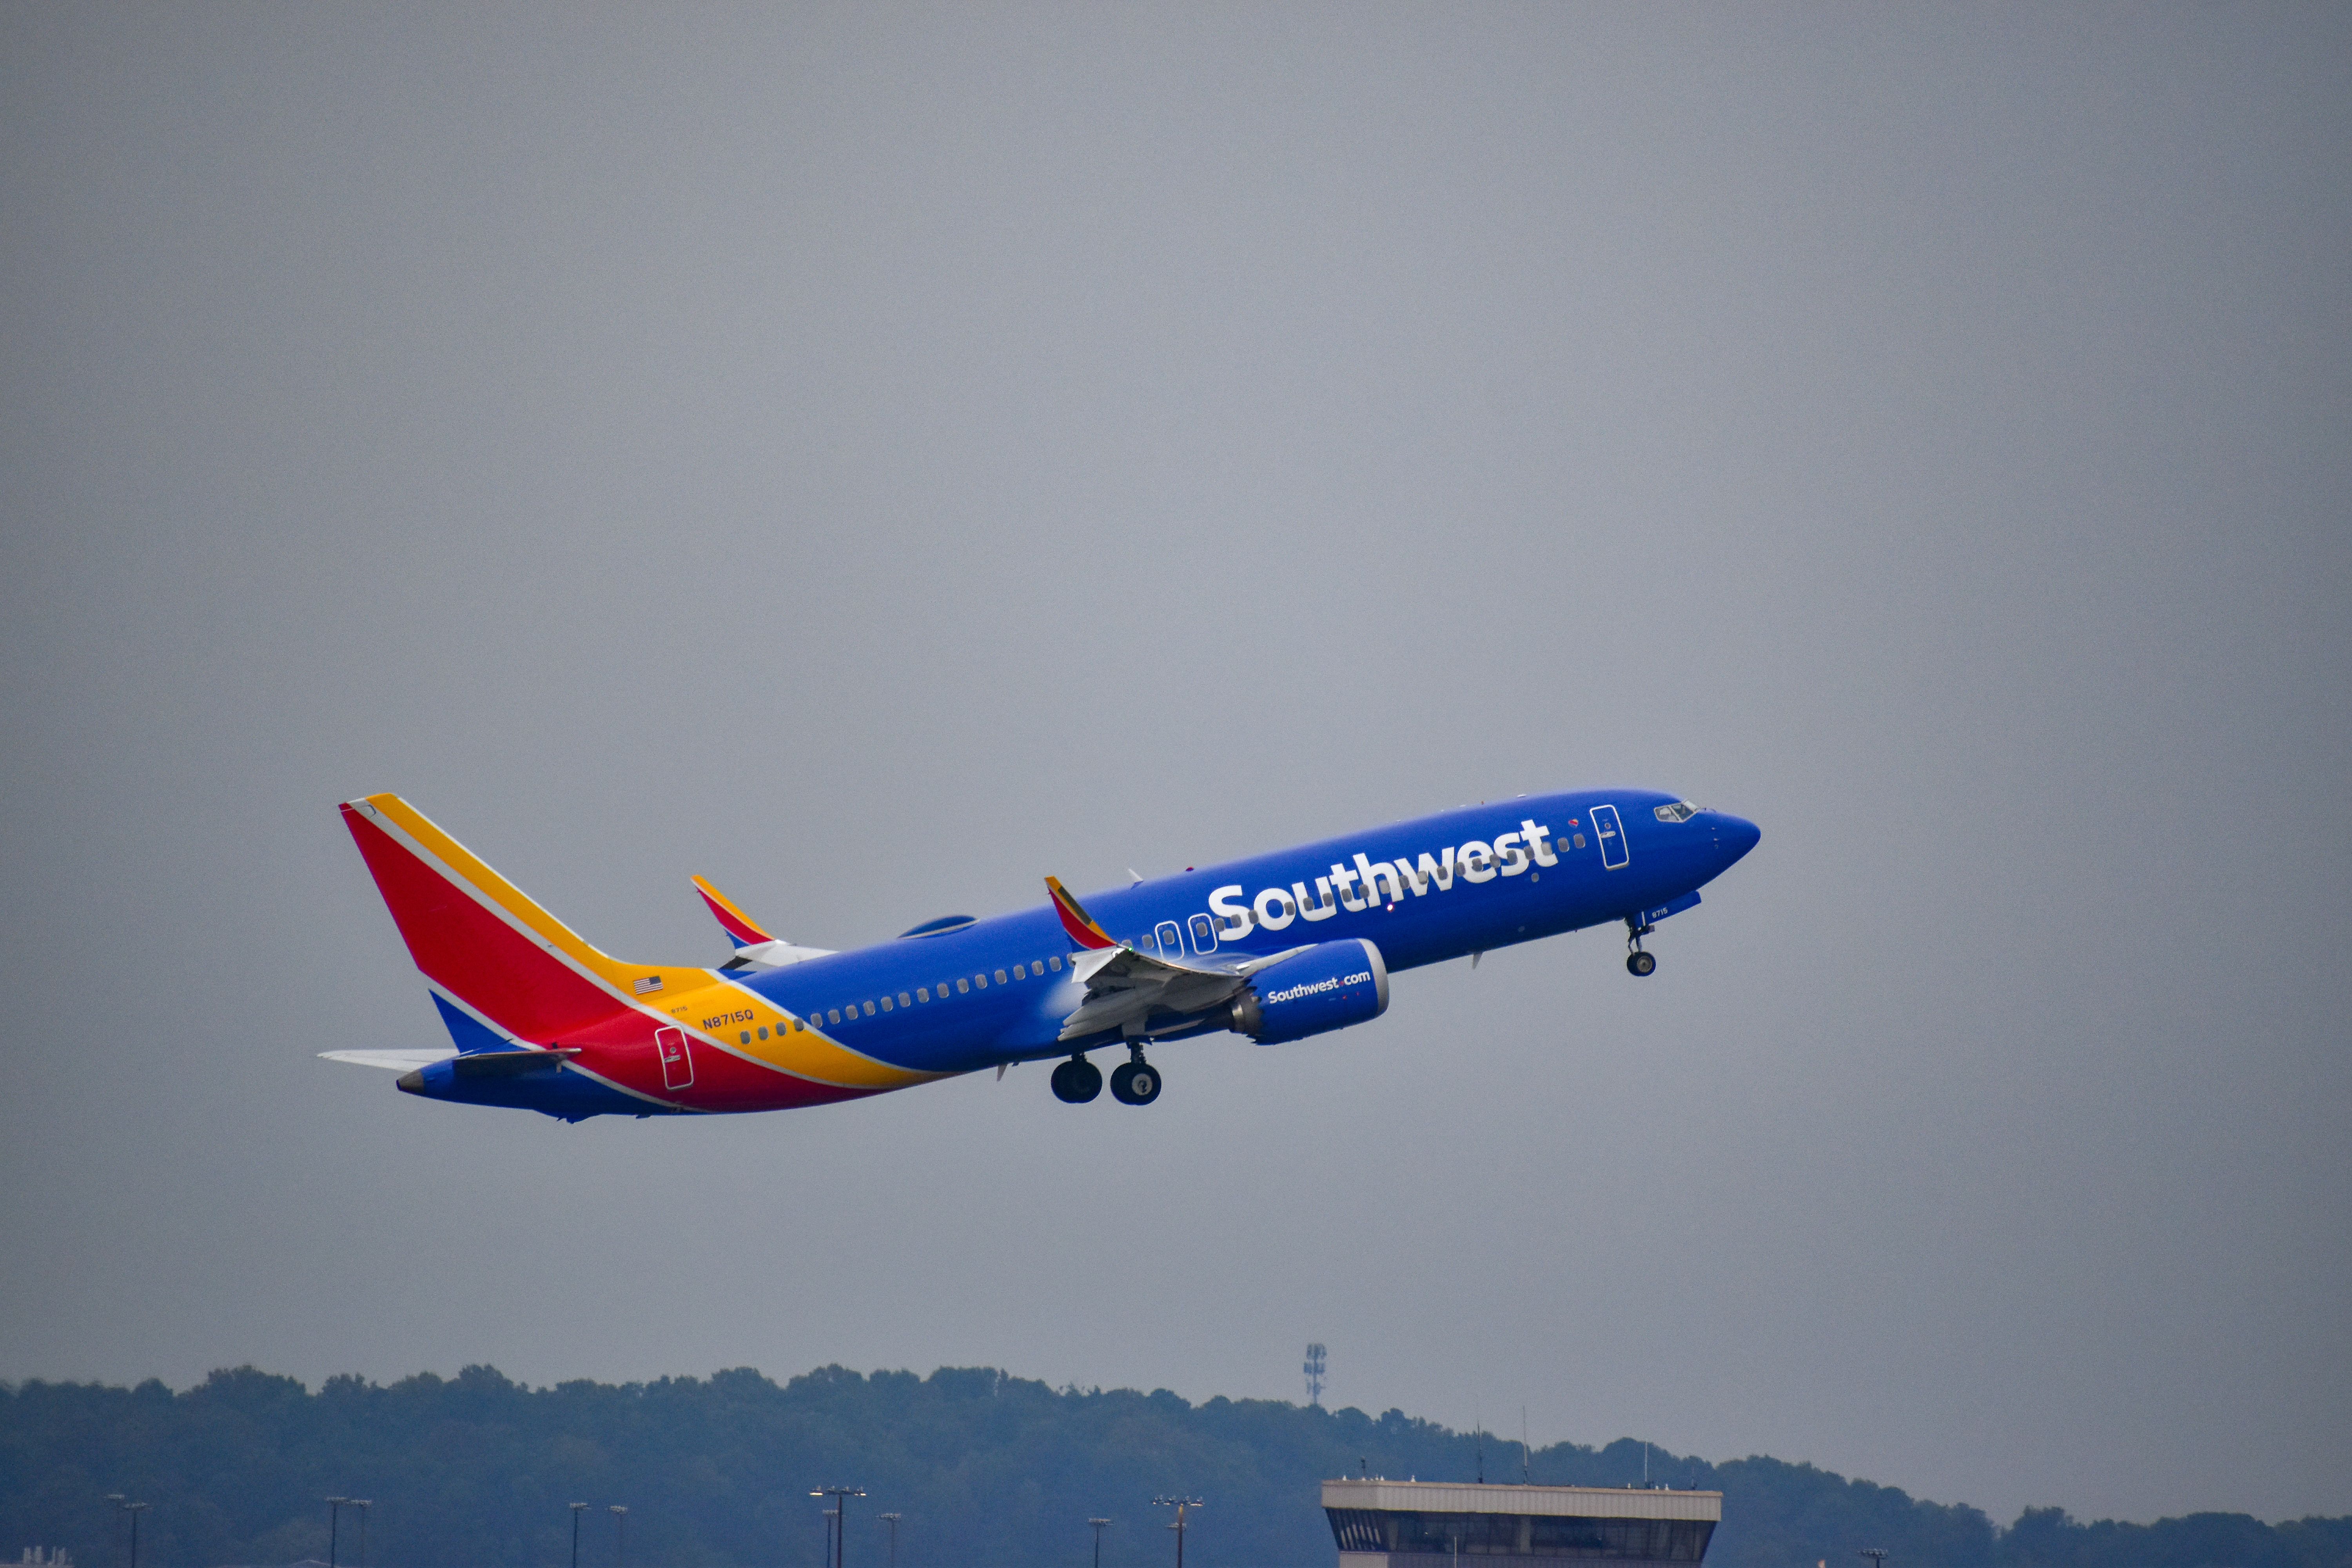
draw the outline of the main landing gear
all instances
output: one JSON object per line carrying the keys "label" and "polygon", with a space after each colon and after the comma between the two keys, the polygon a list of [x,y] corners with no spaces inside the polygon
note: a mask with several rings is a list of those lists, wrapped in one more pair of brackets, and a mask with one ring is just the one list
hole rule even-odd
{"label": "main landing gear", "polygon": [[1158,1098],[1162,1080],[1157,1069],[1145,1060],[1140,1045],[1130,1044],[1131,1060],[1114,1069],[1110,1077],[1111,1094],[1121,1103],[1132,1105],[1148,1105]]}
{"label": "main landing gear", "polygon": [[1066,1103],[1084,1103],[1092,1101],[1099,1095],[1103,1082],[1102,1072],[1083,1056],[1076,1056],[1055,1068],[1050,1084],[1057,1099]]}
{"label": "main landing gear", "polygon": [[[1123,1104],[1148,1105],[1159,1097],[1162,1081],[1158,1069],[1145,1060],[1139,1047],[1131,1047],[1132,1060],[1115,1068],[1108,1077],[1112,1097]],[[1099,1097],[1105,1075],[1081,1054],[1064,1061],[1054,1069],[1050,1084],[1056,1098],[1066,1103],[1087,1103]]]}
{"label": "main landing gear", "polygon": [[1628,931],[1629,953],[1625,963],[1629,973],[1637,977],[1646,977],[1654,973],[1656,967],[1656,957],[1642,948],[1642,939],[1654,931],[1654,924],[1641,922],[1638,918],[1628,916],[1625,921]]}

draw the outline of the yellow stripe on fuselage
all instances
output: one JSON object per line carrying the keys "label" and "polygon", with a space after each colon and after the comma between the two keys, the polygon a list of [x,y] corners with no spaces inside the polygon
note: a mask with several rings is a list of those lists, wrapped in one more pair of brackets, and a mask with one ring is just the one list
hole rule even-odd
{"label": "yellow stripe on fuselage", "polygon": [[[824,1035],[812,1024],[794,1029],[793,1016],[740,983],[709,971],[697,972],[714,984],[668,1001],[667,1012],[723,1049],[795,1076],[836,1086],[884,1089],[906,1087],[951,1075],[905,1068],[855,1051]],[[762,1026],[769,1031],[769,1038],[759,1037]],[[740,1037],[747,1032],[753,1037],[747,1043]]]}

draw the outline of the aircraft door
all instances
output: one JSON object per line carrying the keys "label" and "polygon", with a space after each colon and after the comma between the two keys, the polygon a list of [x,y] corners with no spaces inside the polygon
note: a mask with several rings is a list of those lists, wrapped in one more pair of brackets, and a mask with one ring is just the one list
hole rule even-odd
{"label": "aircraft door", "polygon": [[1192,915],[1189,924],[1195,954],[1206,955],[1214,952],[1217,946],[1217,933],[1215,924],[1206,913]]}
{"label": "aircraft door", "polygon": [[1606,869],[1621,868],[1628,864],[1630,858],[1618,813],[1613,805],[1594,805],[1590,812],[1602,864]]}
{"label": "aircraft door", "polygon": [[657,1029],[656,1039],[662,1068],[664,1089],[673,1090],[690,1087],[694,1079],[688,1043],[683,1031],[673,1026]]}

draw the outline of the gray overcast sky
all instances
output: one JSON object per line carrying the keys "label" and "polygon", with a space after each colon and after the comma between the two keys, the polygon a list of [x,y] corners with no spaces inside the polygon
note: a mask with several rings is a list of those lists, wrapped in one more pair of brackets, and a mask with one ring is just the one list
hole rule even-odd
{"label": "gray overcast sky", "polygon": [[[1302,1343],[1330,1344],[1332,1401],[1593,1442],[1626,1433],[1719,1458],[1761,1450],[2012,1513],[2352,1512],[2352,1070],[2346,1029],[2352,610],[2352,11],[2334,6],[1617,8],[9,7],[0,17],[2,955],[7,986],[0,1376],[190,1379],[245,1360],[308,1378],[493,1363],[525,1380],[986,1363],[1051,1381],[1297,1399]],[[814,1113],[587,1126],[417,1101],[317,1050],[435,1045],[439,1026],[332,805],[394,788],[612,952],[694,963],[726,952],[686,880],[698,870],[804,943],[867,943],[930,916],[1034,903],[1049,870],[1084,889],[1518,791],[1614,782],[1669,787],[1762,823],[1761,849],[1659,936],[1660,973],[1635,983],[1605,931],[1402,976],[1381,1024],[1298,1046],[1183,1045],[1156,1108],[1060,1107],[1034,1067]]]}

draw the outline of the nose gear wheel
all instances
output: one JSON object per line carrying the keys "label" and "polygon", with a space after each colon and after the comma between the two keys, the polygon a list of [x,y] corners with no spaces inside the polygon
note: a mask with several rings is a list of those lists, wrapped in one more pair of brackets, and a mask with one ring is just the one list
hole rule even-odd
{"label": "nose gear wheel", "polygon": [[1624,921],[1628,932],[1629,952],[1625,963],[1629,973],[1637,977],[1646,977],[1655,971],[1657,958],[1642,948],[1642,939],[1654,931],[1654,925],[1641,921],[1639,917],[1630,916]]}

